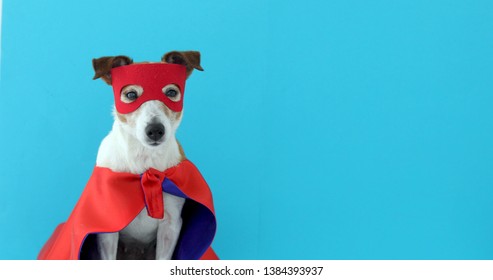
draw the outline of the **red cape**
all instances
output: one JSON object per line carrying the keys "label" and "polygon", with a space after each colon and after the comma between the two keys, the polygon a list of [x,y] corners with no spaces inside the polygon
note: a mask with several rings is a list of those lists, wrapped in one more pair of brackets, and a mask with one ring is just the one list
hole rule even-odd
{"label": "red cape", "polygon": [[174,252],[173,259],[219,259],[210,246],[214,237],[216,229],[216,222],[212,196],[209,187],[196,167],[189,160],[184,160],[179,164],[162,172],[151,169],[140,175],[128,173],[113,172],[109,169],[96,166],[76,206],[66,222],[59,225],[42,249],[38,255],[38,259],[80,259],[91,258],[97,251],[93,237],[95,233],[117,232],[125,228],[146,206],[149,216],[160,218],[164,212],[161,192],[165,192],[182,197],[186,199],[182,212],[183,224],[179,239]]}

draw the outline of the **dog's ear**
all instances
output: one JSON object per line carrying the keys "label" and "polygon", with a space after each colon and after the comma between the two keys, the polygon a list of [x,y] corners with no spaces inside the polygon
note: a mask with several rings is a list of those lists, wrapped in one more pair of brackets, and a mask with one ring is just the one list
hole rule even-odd
{"label": "dog's ear", "polygon": [[107,57],[103,57],[92,60],[93,67],[95,72],[94,79],[102,78],[107,84],[111,85],[112,82],[111,77],[111,68],[132,64],[133,63],[132,59],[126,56],[109,56]]}
{"label": "dog's ear", "polygon": [[200,52],[196,51],[185,51],[181,52],[177,51],[173,51],[165,54],[162,58],[162,62],[174,64],[178,64],[186,66],[187,72],[187,77],[192,73],[193,69],[196,69],[203,72],[203,68],[200,65]]}

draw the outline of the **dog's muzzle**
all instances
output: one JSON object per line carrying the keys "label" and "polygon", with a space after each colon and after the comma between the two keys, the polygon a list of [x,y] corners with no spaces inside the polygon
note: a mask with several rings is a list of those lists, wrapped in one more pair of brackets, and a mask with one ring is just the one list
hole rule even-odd
{"label": "dog's muzzle", "polygon": [[151,123],[145,128],[145,132],[148,138],[148,139],[152,141],[152,144],[150,145],[155,145],[159,144],[158,141],[162,139],[165,134],[165,128],[163,124],[159,123]]}

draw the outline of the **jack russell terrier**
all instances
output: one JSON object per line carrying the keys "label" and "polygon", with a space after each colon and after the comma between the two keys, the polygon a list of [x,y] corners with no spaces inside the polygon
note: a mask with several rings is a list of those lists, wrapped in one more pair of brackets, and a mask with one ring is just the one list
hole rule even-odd
{"label": "jack russell terrier", "polygon": [[173,51],[164,55],[159,63],[133,63],[132,59],[126,56],[101,57],[93,60],[95,74],[94,79],[100,78],[113,87],[115,100],[114,121],[112,129],[99,146],[95,169],[82,195],[68,220],[57,228],[40,253],[38,259],[101,259],[105,260],[126,259],[216,259],[217,257],[210,247],[216,228],[212,196],[206,183],[194,165],[186,159],[184,152],[175,135],[182,119],[185,82],[194,69],[204,71],[200,65],[200,53],[195,51]]}

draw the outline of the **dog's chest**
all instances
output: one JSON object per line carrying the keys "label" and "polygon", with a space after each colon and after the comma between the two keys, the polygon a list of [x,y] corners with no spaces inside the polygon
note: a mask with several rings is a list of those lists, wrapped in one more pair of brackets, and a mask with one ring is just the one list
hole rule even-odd
{"label": "dog's chest", "polygon": [[185,200],[185,199],[165,193],[163,193],[164,209],[165,210],[164,219],[155,219],[148,216],[146,207],[144,208],[132,222],[120,232],[120,238],[123,243],[133,243],[135,242],[148,244],[154,241],[157,235],[158,227],[162,226],[166,226],[174,223],[177,219],[181,219],[181,213]]}
{"label": "dog's chest", "polygon": [[145,207],[132,222],[120,232],[120,239],[125,243],[129,242],[150,243],[156,238],[157,230],[159,223],[159,219],[154,219],[148,216]]}

